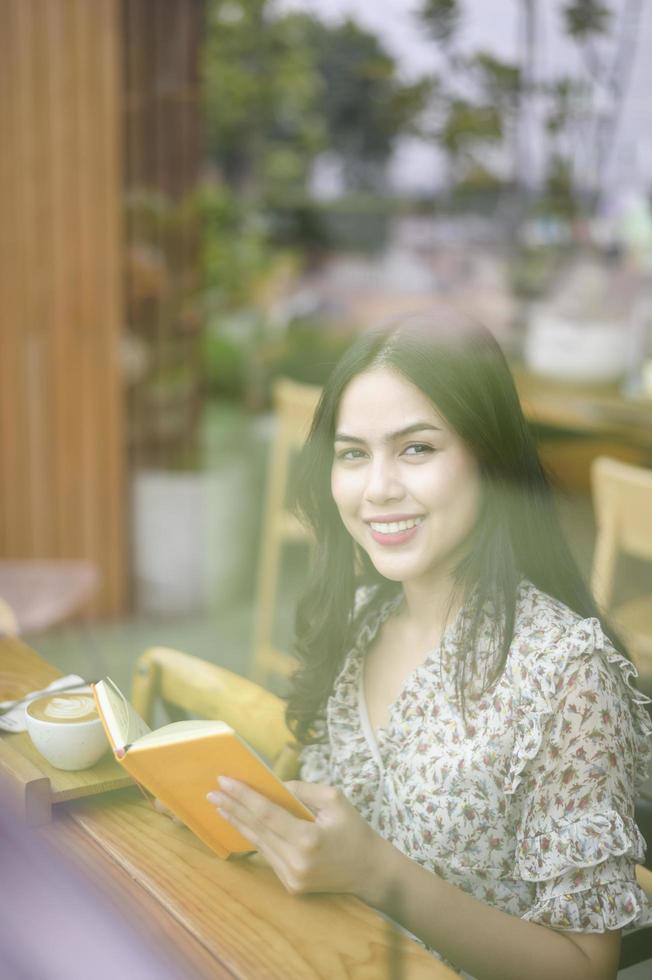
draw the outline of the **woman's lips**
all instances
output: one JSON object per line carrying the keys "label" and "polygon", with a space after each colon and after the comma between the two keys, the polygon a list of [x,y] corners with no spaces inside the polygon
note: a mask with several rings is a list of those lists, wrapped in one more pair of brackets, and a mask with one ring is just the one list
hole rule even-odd
{"label": "woman's lips", "polygon": [[421,523],[411,528],[403,531],[399,531],[392,533],[383,533],[376,530],[371,527],[369,528],[372,538],[378,543],[382,545],[391,547],[403,544],[410,540],[414,537],[421,526]]}

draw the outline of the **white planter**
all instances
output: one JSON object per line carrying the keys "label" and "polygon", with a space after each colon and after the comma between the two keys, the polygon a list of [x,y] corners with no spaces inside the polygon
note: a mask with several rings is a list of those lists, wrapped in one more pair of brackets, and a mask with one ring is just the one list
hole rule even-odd
{"label": "white planter", "polygon": [[528,324],[524,347],[525,365],[533,372],[556,380],[579,382],[612,382],[621,379],[627,370],[629,336],[628,325],[620,322],[573,320],[544,310],[533,312]]}
{"label": "white planter", "polygon": [[248,558],[248,528],[253,525],[248,511],[251,484],[246,461],[230,457],[220,469],[207,472],[140,471],[134,475],[132,487],[132,564],[136,595],[136,607],[140,612],[157,615],[184,615],[229,601],[242,584],[244,560]]}

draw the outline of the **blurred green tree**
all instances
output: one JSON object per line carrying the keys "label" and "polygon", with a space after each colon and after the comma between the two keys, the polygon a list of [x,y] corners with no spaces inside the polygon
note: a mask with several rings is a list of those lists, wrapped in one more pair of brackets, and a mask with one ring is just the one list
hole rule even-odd
{"label": "blurred green tree", "polygon": [[569,0],[561,6],[561,24],[568,37],[575,43],[584,69],[550,79],[540,78],[537,65],[540,57],[539,8],[538,0],[515,0],[519,26],[519,45],[514,61],[501,60],[483,51],[461,55],[464,9],[460,0],[424,0],[419,12],[420,19],[437,44],[444,67],[439,76],[432,104],[437,123],[430,133],[445,152],[452,186],[465,186],[475,172],[486,181],[493,170],[496,182],[504,182],[518,193],[533,181],[533,140],[538,140],[543,161],[543,199],[558,216],[573,217],[579,210],[595,208],[603,190],[606,169],[622,111],[640,32],[640,18],[644,0],[624,0],[617,12],[609,5],[595,0]]}
{"label": "blurred green tree", "polygon": [[567,32],[575,38],[585,40],[592,37],[603,35],[609,29],[612,13],[610,9],[596,0],[573,0],[562,10]]}
{"label": "blurred green tree", "polygon": [[316,156],[325,149],[340,158],[347,187],[351,190],[377,189],[384,186],[384,170],[398,135],[418,129],[419,116],[425,107],[431,90],[428,78],[406,83],[400,76],[397,64],[374,34],[350,20],[331,27],[308,13],[276,14],[269,0],[208,0],[203,65],[207,151],[228,184],[241,195],[260,200],[305,193]]}
{"label": "blurred green tree", "polygon": [[421,17],[432,37],[445,49],[450,46],[459,28],[461,19],[461,6],[458,0],[425,0],[421,12]]}
{"label": "blurred green tree", "polygon": [[411,83],[401,80],[396,61],[386,50],[377,37],[349,18],[333,28],[315,19],[310,24],[309,36],[322,82],[323,105],[329,150],[340,158],[346,185],[349,190],[385,190],[385,167],[400,134],[419,131],[419,120],[431,94],[432,80],[425,77]]}
{"label": "blurred green tree", "polygon": [[321,100],[323,86],[315,62],[315,51],[306,41],[305,16],[292,14],[279,18],[271,17],[267,0],[209,0],[207,7],[206,37],[202,57],[202,76],[205,105],[205,129],[208,155],[217,166],[228,185],[247,198],[260,198],[268,188],[293,190],[304,186],[315,156],[326,144],[327,136]]}

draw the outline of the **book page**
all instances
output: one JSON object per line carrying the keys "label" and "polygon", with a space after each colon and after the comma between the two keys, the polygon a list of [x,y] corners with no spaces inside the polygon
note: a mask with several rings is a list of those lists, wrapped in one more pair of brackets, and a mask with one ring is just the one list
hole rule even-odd
{"label": "book page", "polygon": [[106,678],[95,686],[101,708],[114,748],[120,749],[152,731],[127,700],[117,686],[110,678]]}
{"label": "book page", "polygon": [[207,735],[233,734],[233,729],[225,723],[218,720],[205,720],[191,719],[168,724],[159,729],[147,733],[139,738],[137,744],[134,748],[148,747],[154,745],[164,744],[168,742],[181,742],[187,740],[193,740],[199,737]]}

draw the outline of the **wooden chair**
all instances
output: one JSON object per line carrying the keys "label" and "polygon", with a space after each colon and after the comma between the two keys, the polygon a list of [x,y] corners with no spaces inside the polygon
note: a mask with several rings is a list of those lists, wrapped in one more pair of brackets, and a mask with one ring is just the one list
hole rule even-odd
{"label": "wooden chair", "polygon": [[257,609],[252,670],[254,680],[267,686],[272,676],[288,677],[296,662],[288,652],[278,649],[273,640],[273,629],[278,597],[280,563],[284,544],[295,541],[309,542],[308,533],[286,508],[292,459],[305,441],[321,391],[320,387],[298,383],[287,379],[281,379],[274,385],[273,400],[275,411],[276,427],[270,453],[258,575]]}
{"label": "wooden chair", "polygon": [[13,611],[9,604],[0,596],[0,636],[4,635],[9,636],[16,636],[18,632],[18,624]]}
{"label": "wooden chair", "polygon": [[157,699],[161,701],[175,720],[188,714],[207,719],[222,720],[237,730],[257,751],[268,759],[277,775],[283,779],[293,778],[297,771],[298,755],[293,746],[293,738],[285,723],[285,704],[280,698],[251,681],[228,670],[177,650],[155,646],[145,651],[135,664],[132,691],[132,703],[144,720],[151,723]]}
{"label": "wooden chair", "polygon": [[594,461],[591,472],[594,509],[598,530],[592,570],[592,591],[598,606],[610,615],[619,630],[640,673],[643,687],[652,687],[652,593],[614,605],[613,600],[617,558],[620,552],[652,562],[652,470],[623,463],[607,457],[599,457]]}

